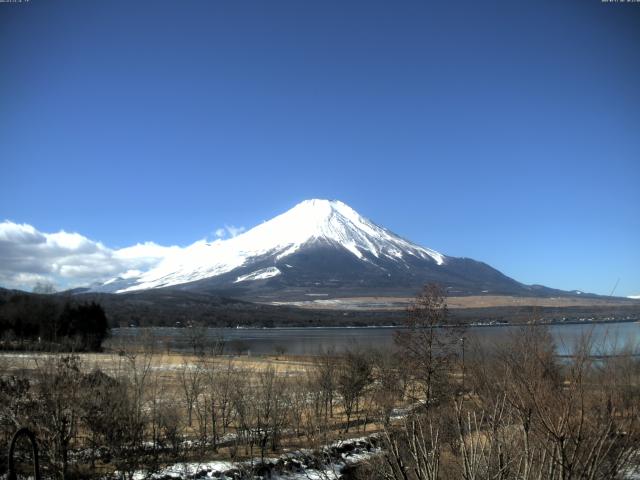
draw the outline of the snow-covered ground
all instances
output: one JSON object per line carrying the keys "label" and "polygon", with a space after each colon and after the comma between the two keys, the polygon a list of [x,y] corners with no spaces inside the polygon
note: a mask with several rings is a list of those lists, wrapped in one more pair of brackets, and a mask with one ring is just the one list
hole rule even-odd
{"label": "snow-covered ground", "polygon": [[156,473],[149,473],[145,471],[134,472],[134,480],[168,480],[172,479],[189,480],[212,478],[225,479],[233,479],[270,478],[274,480],[337,480],[341,477],[342,470],[347,466],[352,465],[365,461],[380,452],[377,435],[335,442],[325,447],[317,454],[307,450],[291,452],[272,458],[265,458],[265,462],[261,464],[260,459],[238,463],[226,461],[194,462],[177,463],[166,467]]}

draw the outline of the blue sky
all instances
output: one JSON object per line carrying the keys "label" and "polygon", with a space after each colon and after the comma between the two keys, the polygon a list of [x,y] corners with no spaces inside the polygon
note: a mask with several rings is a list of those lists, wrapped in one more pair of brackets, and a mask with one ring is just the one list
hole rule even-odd
{"label": "blue sky", "polygon": [[38,232],[76,232],[113,250],[149,240],[161,245],[187,245],[227,225],[248,228],[312,197],[341,199],[367,217],[414,241],[450,255],[480,259],[523,282],[609,294],[619,277],[618,295],[640,294],[640,4],[611,4],[593,0],[517,2],[237,1],[35,1],[0,4],[0,219],[33,226]]}

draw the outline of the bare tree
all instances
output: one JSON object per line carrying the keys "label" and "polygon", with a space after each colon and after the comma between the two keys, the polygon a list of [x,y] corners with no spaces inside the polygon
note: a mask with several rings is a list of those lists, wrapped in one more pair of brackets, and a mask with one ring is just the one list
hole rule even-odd
{"label": "bare tree", "polygon": [[264,458],[267,447],[270,441],[272,450],[276,450],[284,424],[287,418],[287,404],[284,394],[285,385],[281,377],[279,377],[274,367],[270,365],[266,368],[258,373],[257,386],[254,392],[253,401],[253,431],[257,438],[260,450],[261,460],[264,463]]}
{"label": "bare tree", "polygon": [[427,406],[436,399],[441,400],[449,385],[448,373],[453,365],[459,349],[459,340],[464,332],[447,324],[448,314],[445,291],[438,285],[432,283],[425,286],[421,293],[417,295],[413,303],[408,307],[404,330],[397,331],[395,340],[410,368],[414,384],[420,388],[414,399],[423,400]]}
{"label": "bare tree", "polygon": [[373,370],[373,387],[372,398],[378,419],[385,425],[389,425],[394,408],[402,401],[405,389],[405,382],[403,377],[405,373],[406,369],[398,360],[399,357],[389,350],[377,351],[372,355],[374,367]]}
{"label": "bare tree", "polygon": [[357,415],[360,401],[366,387],[370,384],[372,377],[372,370],[370,358],[360,351],[348,351],[338,369],[337,382],[337,390],[341,397],[346,420],[345,432],[349,431],[352,415]]}
{"label": "bare tree", "polygon": [[306,371],[303,386],[304,393],[301,395],[306,395],[307,401],[309,405],[302,417],[304,432],[308,443],[315,448],[319,448],[321,444],[327,442],[329,430],[330,429],[327,396],[326,392],[318,380],[318,372],[317,367]]}
{"label": "bare tree", "polygon": [[231,384],[230,396],[235,416],[236,434],[234,440],[234,444],[230,450],[232,460],[237,455],[237,451],[240,445],[245,445],[245,454],[253,458],[253,450],[255,446],[254,425],[255,421],[254,414],[255,403],[253,398],[254,394],[251,387],[249,379],[251,371],[246,369],[242,370],[236,370],[237,377]]}
{"label": "bare tree", "polygon": [[292,381],[287,384],[288,399],[289,423],[291,427],[294,431],[296,436],[300,437],[303,434],[305,415],[308,415],[310,394],[306,384],[298,379]]}
{"label": "bare tree", "polygon": [[398,480],[436,480],[440,478],[440,466],[442,451],[442,446],[438,426],[430,419],[422,415],[412,415],[402,420],[401,424],[394,428],[386,427],[383,433],[384,447],[384,461],[377,467],[382,471],[384,478]]}
{"label": "bare tree", "polygon": [[215,378],[217,389],[217,397],[216,401],[220,418],[220,425],[222,430],[222,434],[226,434],[234,419],[234,413],[232,399],[232,394],[235,384],[239,379],[241,374],[229,358],[224,368],[218,371]]}
{"label": "bare tree", "polygon": [[216,342],[209,342],[208,331],[204,324],[194,322],[187,325],[184,329],[184,335],[188,345],[192,350],[193,355],[200,355],[204,354],[206,348],[209,347],[216,348]]}
{"label": "bare tree", "polygon": [[77,432],[80,410],[79,403],[81,383],[80,359],[74,355],[66,355],[59,357],[50,357],[37,366],[37,409],[34,420],[39,427],[39,436],[47,451],[58,476],[64,480],[68,477],[69,455],[71,443]]}
{"label": "bare tree", "polygon": [[313,382],[317,383],[321,397],[321,404],[325,423],[329,423],[329,418],[333,416],[334,394],[336,390],[337,377],[337,356],[335,350],[330,349],[321,352],[315,359],[315,368],[313,372],[314,377]]}
{"label": "bare tree", "polygon": [[201,363],[197,362],[195,363],[191,362],[189,358],[185,356],[179,371],[180,385],[181,385],[187,411],[187,422],[189,427],[191,427],[194,407],[202,390],[202,385],[204,373]]}
{"label": "bare tree", "polygon": [[554,353],[553,343],[547,330],[541,326],[530,326],[521,330],[508,341],[495,348],[496,352],[486,356],[482,362],[474,362],[477,382],[475,388],[487,410],[476,413],[477,405],[464,411],[461,399],[456,406],[465,472],[464,478],[497,478],[550,479],[616,478],[628,463],[638,437],[637,416],[613,395],[608,393],[616,387],[595,382],[594,360],[591,356],[592,346],[589,338],[583,339],[569,361],[564,364],[558,363]]}
{"label": "bare tree", "polygon": [[114,412],[113,425],[109,430],[114,434],[110,444],[115,452],[115,464],[123,477],[132,479],[136,469],[143,465],[145,460],[140,454],[141,448],[148,424],[148,415],[149,411],[147,403],[150,392],[148,388],[151,378],[152,366],[155,345],[153,337],[143,338],[142,348],[138,351],[128,347],[119,352],[116,371],[118,380],[127,388],[118,396],[116,404],[117,408]]}
{"label": "bare tree", "polygon": [[204,355],[199,360],[200,370],[202,374],[200,386],[201,392],[196,400],[196,410],[200,433],[200,437],[203,442],[210,440],[214,451],[217,451],[220,434],[225,434],[233,419],[231,398],[232,388],[236,372],[230,358],[224,365],[220,366],[215,357],[211,357]]}

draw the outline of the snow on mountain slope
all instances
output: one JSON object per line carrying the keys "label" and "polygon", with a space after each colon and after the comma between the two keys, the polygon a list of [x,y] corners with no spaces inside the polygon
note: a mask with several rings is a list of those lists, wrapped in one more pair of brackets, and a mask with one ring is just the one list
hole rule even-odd
{"label": "snow on mountain slope", "polygon": [[269,267],[262,269],[258,270],[246,275],[242,275],[237,278],[234,283],[237,283],[245,281],[265,279],[274,277],[281,274],[281,271],[276,267]]}
{"label": "snow on mountain slope", "polygon": [[[447,257],[433,250],[418,246],[403,239],[363,217],[347,205],[339,201],[313,199],[303,201],[288,211],[236,237],[209,243],[204,241],[198,242],[161,262],[158,266],[121,285],[117,293],[176,285],[221,275],[243,266],[249,266],[257,259],[272,255],[274,263],[300,250],[303,246],[316,242],[325,242],[341,247],[363,262],[370,262],[369,257],[384,258],[401,263],[408,256],[431,261],[438,265],[446,264]],[[268,278],[281,274],[280,270],[274,267],[255,271],[237,278],[236,282]]]}

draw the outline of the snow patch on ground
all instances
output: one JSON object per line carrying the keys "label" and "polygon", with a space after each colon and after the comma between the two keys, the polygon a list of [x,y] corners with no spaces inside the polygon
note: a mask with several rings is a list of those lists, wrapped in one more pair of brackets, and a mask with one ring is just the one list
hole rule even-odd
{"label": "snow patch on ground", "polygon": [[[166,467],[155,473],[140,471],[134,472],[133,480],[162,480],[173,479],[190,480],[212,478],[224,479],[229,478],[270,478],[274,480],[336,480],[340,478],[342,470],[347,466],[362,462],[380,453],[377,435],[369,436],[335,442],[322,448],[321,458],[325,459],[322,466],[318,468],[318,454],[314,455],[311,451],[303,450],[287,453],[277,458],[265,458],[264,464],[258,459],[236,463],[225,461],[197,462],[177,463]],[[250,475],[252,468],[254,473]]]}
{"label": "snow patch on ground", "polygon": [[203,463],[192,462],[175,464],[165,468],[158,472],[149,476],[148,472],[142,471],[135,472],[133,476],[133,480],[140,480],[162,478],[173,478],[180,479],[192,477],[201,472],[206,471],[212,473],[230,471],[236,467],[235,463],[223,461],[214,461]]}

